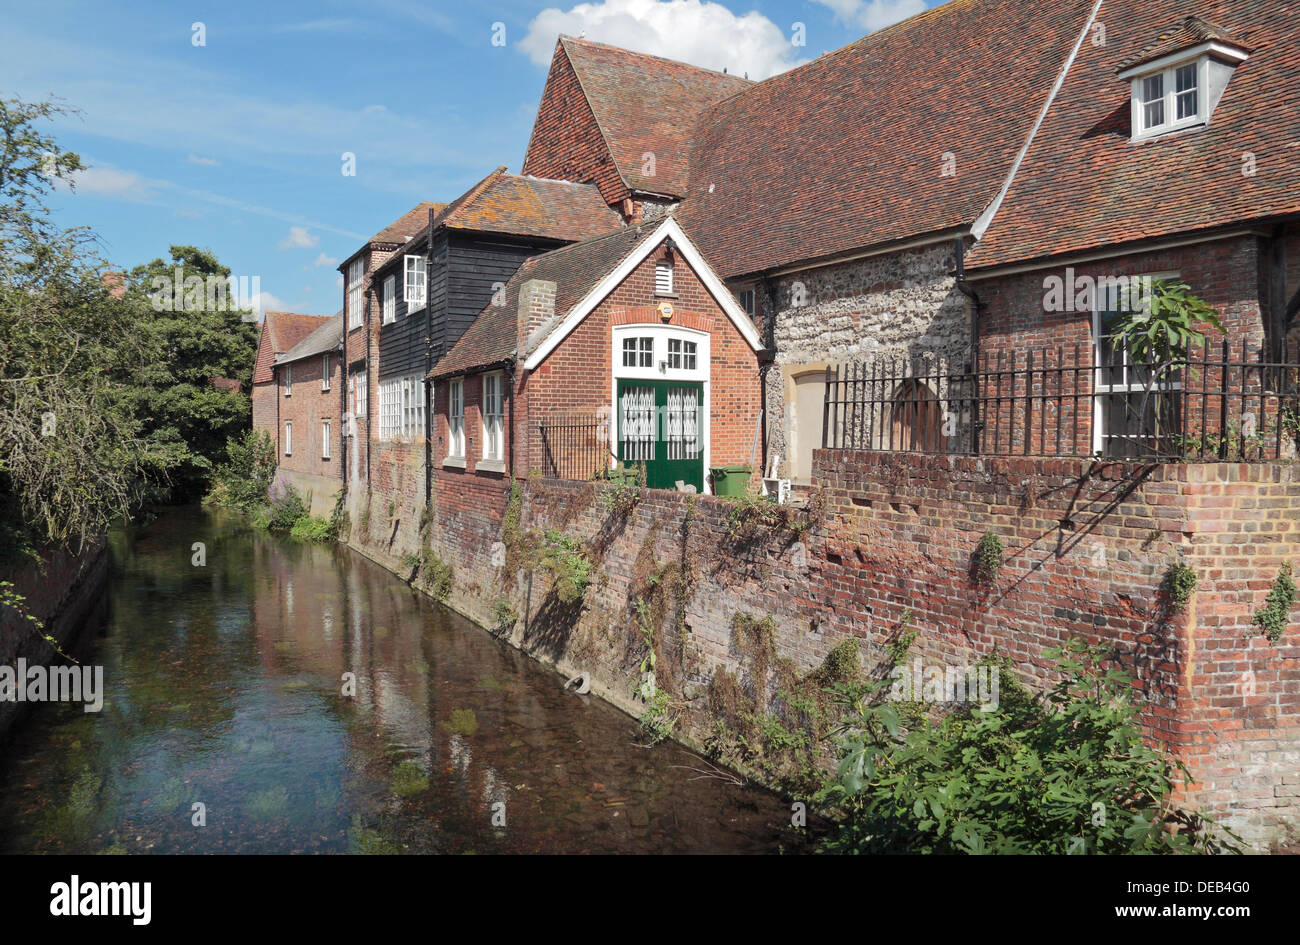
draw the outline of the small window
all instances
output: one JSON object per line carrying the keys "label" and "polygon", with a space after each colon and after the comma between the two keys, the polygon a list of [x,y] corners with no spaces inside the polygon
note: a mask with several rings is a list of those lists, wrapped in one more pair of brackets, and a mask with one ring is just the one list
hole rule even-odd
{"label": "small window", "polygon": [[500,372],[485,375],[483,379],[483,460],[501,461],[503,457],[503,376]]}
{"label": "small window", "polygon": [[1205,91],[1202,87],[1209,69],[1204,58],[1173,66],[1133,79],[1133,118],[1135,135],[1147,136],[1200,124],[1208,120],[1208,114],[1203,114]]}
{"label": "small window", "polygon": [[756,307],[755,290],[751,288],[741,290],[738,294],[738,300],[742,308],[752,320],[756,315]]}
{"label": "small window", "polygon": [[424,435],[424,390],[422,378],[418,374],[402,379],[402,412],[401,425],[403,437],[414,439]]}
{"label": "small window", "polygon": [[655,275],[655,294],[660,295],[668,295],[673,293],[673,262],[666,260],[662,260],[656,264]]}
{"label": "small window", "polygon": [[383,288],[382,317],[382,324],[394,323],[395,319],[395,276],[389,276],[384,279]]}
{"label": "small window", "polygon": [[292,368],[291,364],[284,364],[281,369],[283,373],[283,392],[286,397],[291,396],[292,392]]}
{"label": "small window", "polygon": [[328,460],[331,458],[331,421],[327,419],[321,420],[322,436],[322,460]]}
{"label": "small window", "polygon": [[349,397],[348,410],[354,416],[364,416],[367,396],[366,371],[356,371],[351,375],[348,393]]}
{"label": "small window", "polygon": [[423,308],[426,300],[426,270],[424,257],[420,256],[409,255],[404,258],[404,300],[407,305],[408,314]]}
{"label": "small window", "polygon": [[401,435],[401,378],[396,378],[383,381],[379,384],[380,434],[380,440],[392,440]]}
{"label": "small window", "polygon": [[653,337],[634,337],[632,338],[624,338],[622,342],[622,363],[624,367],[653,367]]}
{"label": "small window", "polygon": [[679,339],[668,339],[668,368],[674,370],[685,370],[692,371],[696,369],[697,363],[697,346],[696,342]]}
{"label": "small window", "polygon": [[291,421],[285,421],[284,454],[287,456],[292,455],[292,451],[293,429]]}
{"label": "small window", "polygon": [[331,374],[330,355],[326,353],[322,355],[322,391],[329,391],[331,388]]}
{"label": "small window", "polygon": [[448,454],[450,457],[463,458],[465,454],[464,421],[463,379],[457,379],[449,382],[448,428],[449,434]]}
{"label": "small window", "polygon": [[347,291],[348,323],[349,329],[360,327],[362,323],[363,299],[363,278],[364,272],[362,259],[357,259],[348,267],[348,287]]}

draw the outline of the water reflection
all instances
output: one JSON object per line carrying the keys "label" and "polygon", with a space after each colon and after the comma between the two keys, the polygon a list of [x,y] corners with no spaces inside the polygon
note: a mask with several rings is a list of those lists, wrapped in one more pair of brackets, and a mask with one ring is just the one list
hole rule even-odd
{"label": "water reflection", "polygon": [[[703,766],[676,745],[639,749],[634,722],[600,701],[564,693],[559,678],[413,591],[383,569],[346,549],[304,545],[252,533],[235,521],[185,509],[113,538],[112,610],[107,630],[89,658],[105,665],[105,705],[97,716],[72,706],[45,706],[32,716],[0,757],[0,852],[770,852],[799,849],[785,802],[767,792],[706,778],[676,765]],[[207,567],[190,565],[193,541],[207,541]],[[201,808],[207,824],[193,825]]]}

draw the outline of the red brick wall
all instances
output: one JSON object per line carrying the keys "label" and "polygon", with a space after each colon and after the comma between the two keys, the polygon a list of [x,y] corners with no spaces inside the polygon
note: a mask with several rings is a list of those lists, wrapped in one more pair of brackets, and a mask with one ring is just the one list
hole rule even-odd
{"label": "red brick wall", "polygon": [[[613,326],[637,323],[663,324],[655,307],[661,299],[654,294],[655,264],[666,255],[662,250],[653,252],[597,306],[523,382],[520,398],[530,423],[576,415],[590,415],[601,408],[606,414],[613,396],[612,357]],[[674,266],[674,316],[669,324],[710,332],[710,462],[714,465],[751,463],[754,431],[762,401],[756,354],[679,253]],[[541,468],[540,445],[533,444],[527,460],[527,468]]]}
{"label": "red brick wall", "polygon": [[[281,470],[337,479],[342,479],[341,444],[340,395],[343,376],[338,352],[330,354],[330,390],[322,391],[323,355],[292,362],[292,394],[285,397],[281,383],[276,384],[276,393],[279,403],[279,419],[278,462]],[[330,459],[322,459],[322,420],[330,420]],[[286,422],[292,422],[293,430],[292,454],[286,454],[284,430]],[[286,366],[280,366],[277,373],[282,372]]]}
{"label": "red brick wall", "polygon": [[[1269,644],[1251,623],[1282,563],[1300,554],[1300,536],[1287,514],[1300,500],[1300,469],[1290,464],[1194,464],[1148,467],[1077,460],[998,459],[817,451],[814,465],[832,511],[809,583],[808,611],[879,646],[900,628],[908,611],[918,650],[931,660],[951,663],[997,648],[1040,685],[1047,683],[1045,651],[1076,635],[1113,647],[1143,700],[1143,719],[1153,737],[1186,760],[1197,781],[1193,798],[1254,840],[1276,833],[1279,821],[1300,814],[1294,775],[1300,760],[1300,681],[1287,669],[1300,654],[1300,631],[1292,628],[1277,645]],[[1171,563],[1181,557],[1198,572],[1199,588],[1186,613],[1169,613],[1162,584]],[[976,583],[970,575],[972,553],[984,532],[995,532],[1005,545],[1005,562],[992,589]]]}
{"label": "red brick wall", "polygon": [[630,192],[620,176],[575,73],[565,53],[560,48],[553,58],[522,170],[523,174],[582,183],[596,183],[607,203],[614,204],[629,196]]}

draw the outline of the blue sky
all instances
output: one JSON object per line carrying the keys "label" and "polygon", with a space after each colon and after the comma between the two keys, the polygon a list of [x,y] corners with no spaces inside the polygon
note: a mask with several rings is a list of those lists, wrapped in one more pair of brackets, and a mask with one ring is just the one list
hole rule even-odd
{"label": "blue sky", "polygon": [[[102,236],[104,256],[126,268],[166,254],[169,244],[206,245],[237,275],[260,278],[264,307],[330,314],[342,306],[336,266],[369,236],[422,200],[450,200],[501,163],[519,171],[557,33],[564,32],[756,77],[774,74],[931,5],[937,0],[617,0],[549,5],[538,0],[314,2],[41,2],[7,9],[0,39],[0,96],[37,100],[55,96],[81,113],[52,125],[60,142],[90,165],[74,192],[60,191],[52,201],[60,224],[87,224]],[[355,155],[355,177],[342,174],[344,151]],[[804,46],[792,44],[795,23],[804,23]]]}

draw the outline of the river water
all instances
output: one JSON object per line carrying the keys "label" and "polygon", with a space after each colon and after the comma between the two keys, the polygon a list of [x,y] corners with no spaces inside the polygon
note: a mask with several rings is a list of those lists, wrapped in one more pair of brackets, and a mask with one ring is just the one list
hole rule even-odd
{"label": "river water", "polygon": [[[644,747],[635,721],[598,699],[565,693],[560,677],[410,588],[386,570],[342,547],[307,545],[254,532],[232,517],[185,508],[113,534],[110,617],[81,659],[105,667],[103,711],[88,714],[79,703],[38,706],[0,752],[0,853],[221,853],[792,852],[804,849],[787,802],[762,789],[744,785],[677,745]],[[195,542],[203,542],[206,565],[194,565]],[[344,694],[346,673],[355,674],[355,695]]]}

